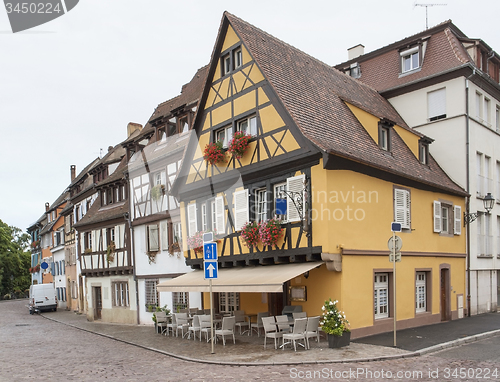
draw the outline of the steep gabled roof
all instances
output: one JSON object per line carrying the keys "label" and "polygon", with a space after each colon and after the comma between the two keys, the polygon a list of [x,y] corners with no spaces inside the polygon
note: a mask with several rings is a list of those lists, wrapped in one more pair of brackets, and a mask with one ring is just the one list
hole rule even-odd
{"label": "steep gabled roof", "polygon": [[[216,47],[220,44],[229,22],[242,41],[301,132],[324,153],[347,159],[371,167],[455,193],[464,194],[464,190],[450,180],[432,158],[428,166],[421,164],[398,134],[392,134],[392,156],[380,149],[345,103],[351,104],[379,118],[388,120],[418,136],[423,137],[420,133],[411,130],[389,102],[373,88],[358,81],[274,37],[229,13],[225,12],[223,17]],[[217,49],[213,49],[211,74],[217,64]]]}
{"label": "steep gabled roof", "polygon": [[[456,69],[468,64],[474,64],[461,41],[467,37],[449,20],[434,27],[353,59],[335,66],[338,70],[347,67],[351,64],[356,62],[361,65],[361,74],[360,81],[382,92],[410,83],[414,82],[442,73]],[[421,68],[417,71],[400,76],[400,50],[420,42],[426,42]]]}
{"label": "steep gabled roof", "polygon": [[203,84],[205,83],[208,70],[208,64],[198,70],[189,83],[182,85],[181,94],[175,97],[163,102],[158,105],[145,126],[141,133],[141,136],[146,135],[154,130],[154,128],[151,123],[156,120],[167,116],[174,110],[185,105],[188,106],[195,106],[199,100],[203,88]]}

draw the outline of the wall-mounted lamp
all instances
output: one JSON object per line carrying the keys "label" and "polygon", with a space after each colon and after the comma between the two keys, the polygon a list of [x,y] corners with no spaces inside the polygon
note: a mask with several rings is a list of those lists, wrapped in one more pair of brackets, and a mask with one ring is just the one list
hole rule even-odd
{"label": "wall-mounted lamp", "polygon": [[477,219],[478,216],[486,214],[490,214],[490,213],[493,208],[495,203],[495,198],[490,194],[492,193],[487,193],[487,194],[483,200],[483,205],[486,212],[480,211],[475,212],[477,213],[465,213],[464,211],[464,225],[469,224]]}

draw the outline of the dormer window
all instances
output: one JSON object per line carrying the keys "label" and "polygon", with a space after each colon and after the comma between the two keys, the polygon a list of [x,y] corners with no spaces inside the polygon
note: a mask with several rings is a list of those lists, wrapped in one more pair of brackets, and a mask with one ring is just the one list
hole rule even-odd
{"label": "dormer window", "polygon": [[352,77],[355,78],[360,78],[361,76],[361,71],[359,63],[354,63],[350,65],[349,72],[348,74]]}
{"label": "dormer window", "polygon": [[429,147],[428,143],[421,140],[419,142],[419,159],[422,164],[427,165],[429,162]]}
{"label": "dormer window", "polygon": [[416,47],[400,52],[401,60],[401,73],[406,73],[418,69],[420,66],[420,49],[418,45]]}
{"label": "dormer window", "polygon": [[378,133],[379,139],[379,146],[382,150],[389,151],[390,151],[390,128],[389,124],[379,123],[379,135]]}

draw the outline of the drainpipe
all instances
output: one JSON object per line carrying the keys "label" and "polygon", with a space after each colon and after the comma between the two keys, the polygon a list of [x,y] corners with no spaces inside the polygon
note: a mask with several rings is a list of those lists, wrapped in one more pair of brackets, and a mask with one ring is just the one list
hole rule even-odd
{"label": "drainpipe", "polygon": [[[130,244],[131,258],[133,262],[133,277],[135,284],[136,306],[136,314],[137,324],[140,324],[140,313],[139,300],[138,285],[138,281],[136,275],[136,267],[135,254],[134,241],[135,243],[134,236],[134,228],[132,225],[129,213],[125,213],[124,216],[125,219],[128,224],[130,235]],[[129,186],[127,181],[127,187]]]}
{"label": "drainpipe", "polygon": [[[466,78],[465,82],[466,100],[465,98],[466,120],[466,190],[468,194],[466,198],[466,214],[468,215],[470,212],[470,154],[469,150],[470,148],[470,132],[469,125],[470,121],[469,110],[469,78],[475,75],[475,68],[473,68],[473,72],[470,76]],[[470,291],[471,287],[470,274],[470,224],[466,224],[466,249],[467,267],[466,271],[467,277],[467,316],[471,316],[471,296]]]}

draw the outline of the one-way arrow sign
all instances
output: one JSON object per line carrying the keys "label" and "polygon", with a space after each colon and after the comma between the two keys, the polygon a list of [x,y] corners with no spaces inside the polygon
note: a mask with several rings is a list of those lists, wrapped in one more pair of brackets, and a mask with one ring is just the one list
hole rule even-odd
{"label": "one-way arrow sign", "polygon": [[218,277],[218,263],[215,261],[204,261],[204,278],[207,279],[217,279]]}

